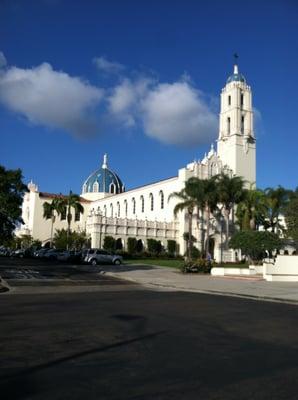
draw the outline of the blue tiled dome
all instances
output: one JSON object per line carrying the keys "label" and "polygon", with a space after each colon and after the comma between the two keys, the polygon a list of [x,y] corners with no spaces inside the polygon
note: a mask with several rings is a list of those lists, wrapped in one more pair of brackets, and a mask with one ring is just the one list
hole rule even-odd
{"label": "blue tiled dome", "polygon": [[243,75],[239,73],[235,73],[233,74],[227,79],[227,83],[229,83],[235,81],[246,82],[246,81]]}
{"label": "blue tiled dome", "polygon": [[107,166],[107,157],[105,154],[104,161],[102,167],[93,172],[86,180],[83,185],[83,193],[112,193],[116,194],[124,192],[124,187],[120,179],[117,174],[110,170]]}

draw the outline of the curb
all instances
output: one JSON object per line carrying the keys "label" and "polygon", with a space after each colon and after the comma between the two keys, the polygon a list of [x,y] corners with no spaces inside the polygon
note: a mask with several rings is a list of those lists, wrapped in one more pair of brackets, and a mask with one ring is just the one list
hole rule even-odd
{"label": "curb", "polygon": [[194,289],[180,288],[180,287],[163,284],[148,282],[145,283],[139,280],[133,278],[127,277],[121,277],[116,273],[109,272],[105,272],[105,274],[109,275],[116,278],[125,280],[137,283],[147,287],[157,287],[174,290],[174,291],[196,293],[210,295],[241,298],[249,300],[277,303],[293,305],[298,305],[298,300],[294,300],[271,297],[252,295],[243,294],[239,293],[227,292],[223,292],[214,290]]}

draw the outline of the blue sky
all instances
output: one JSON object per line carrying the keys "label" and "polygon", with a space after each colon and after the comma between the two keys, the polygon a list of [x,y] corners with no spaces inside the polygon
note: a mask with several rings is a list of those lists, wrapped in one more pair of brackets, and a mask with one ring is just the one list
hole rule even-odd
{"label": "blue sky", "polygon": [[232,70],[234,51],[239,53],[239,68],[253,89],[253,102],[258,114],[256,124],[257,146],[257,185],[263,188],[280,184],[291,189],[298,185],[297,137],[298,91],[297,79],[298,63],[298,3],[294,0],[251,1],[247,2],[231,1],[132,1],[2,0],[0,6],[0,133],[1,137],[0,162],[8,168],[21,168],[26,181],[33,179],[42,191],[55,192],[80,191],[84,179],[101,164],[103,153],[108,152],[110,166],[130,188],[176,175],[178,169],[195,159],[201,159],[216,138],[220,91]]}

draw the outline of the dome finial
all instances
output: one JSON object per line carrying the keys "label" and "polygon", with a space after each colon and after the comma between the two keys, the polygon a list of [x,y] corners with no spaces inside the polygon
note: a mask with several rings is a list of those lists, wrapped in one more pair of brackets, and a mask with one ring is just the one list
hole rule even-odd
{"label": "dome finial", "polygon": [[107,165],[108,161],[107,154],[105,152],[103,159],[102,169],[103,168],[105,169],[109,166]]}
{"label": "dome finial", "polygon": [[234,53],[234,74],[238,74],[238,59],[239,57],[237,53]]}

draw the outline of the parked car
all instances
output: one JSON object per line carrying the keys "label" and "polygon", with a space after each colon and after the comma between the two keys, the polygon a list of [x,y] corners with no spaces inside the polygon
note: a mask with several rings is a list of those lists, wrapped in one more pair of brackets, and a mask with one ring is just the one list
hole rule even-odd
{"label": "parked car", "polygon": [[33,256],[33,253],[31,248],[27,248],[29,249],[18,249],[12,252],[11,255],[12,257],[23,258],[29,258]]}
{"label": "parked car", "polygon": [[123,259],[121,256],[112,254],[104,250],[98,249],[89,249],[86,254],[84,260],[84,262],[92,265],[103,264],[113,264],[118,265],[122,264]]}
{"label": "parked car", "polygon": [[60,252],[57,257],[58,260],[61,261],[76,262],[80,262],[81,260],[81,251],[66,250],[61,252]]}
{"label": "parked car", "polygon": [[1,248],[0,249],[0,256],[6,256],[6,257],[11,255],[11,250],[3,247]]}
{"label": "parked car", "polygon": [[43,258],[46,253],[47,252],[51,249],[48,248],[42,248],[34,252],[34,257],[39,258]]}
{"label": "parked car", "polygon": [[51,249],[47,251],[43,256],[44,259],[51,260],[57,260],[58,255],[62,253],[65,250],[61,249]]}

